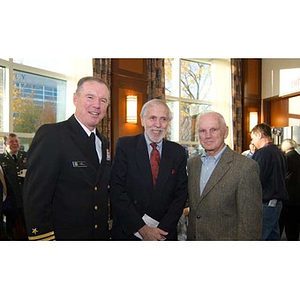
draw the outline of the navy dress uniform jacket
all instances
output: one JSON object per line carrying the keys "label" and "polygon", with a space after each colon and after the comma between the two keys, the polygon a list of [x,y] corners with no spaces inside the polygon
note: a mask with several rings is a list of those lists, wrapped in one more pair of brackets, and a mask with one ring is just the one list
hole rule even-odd
{"label": "navy dress uniform jacket", "polygon": [[158,227],[170,233],[166,237],[167,240],[177,240],[177,224],[182,212],[187,199],[187,175],[186,170],[187,156],[184,148],[178,144],[167,140],[163,140],[163,144],[160,167],[156,185],[153,188],[153,183],[148,151],[144,134],[139,135],[119,138],[117,143],[115,155],[112,168],[110,190],[110,195],[113,211],[112,239],[117,240],[139,240],[133,234],[146,224],[141,218],[145,213],[159,222]]}
{"label": "navy dress uniform jacket", "polygon": [[55,124],[47,124],[40,127],[33,140],[28,152],[28,166],[24,188],[24,208],[29,240],[47,239],[66,240],[108,240],[108,188],[110,172],[110,160],[108,140],[97,131],[97,136],[102,140],[102,161],[98,168],[92,165],[92,155],[88,145],[88,137],[73,115],[66,121]]}

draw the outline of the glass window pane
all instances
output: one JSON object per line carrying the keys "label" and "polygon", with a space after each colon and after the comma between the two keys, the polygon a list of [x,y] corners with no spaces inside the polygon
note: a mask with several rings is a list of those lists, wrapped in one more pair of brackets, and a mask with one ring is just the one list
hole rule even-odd
{"label": "glass window pane", "polygon": [[19,137],[20,145],[20,149],[25,151],[29,151],[28,150],[33,138],[26,138],[18,136]]}
{"label": "glass window pane", "polygon": [[300,100],[300,96],[296,96],[296,97],[289,98],[289,114],[299,114],[300,116],[300,104],[299,106]]}
{"label": "glass window pane", "polygon": [[289,118],[289,120],[288,118],[289,122],[288,126],[299,126],[300,124],[300,117],[299,119],[293,118]]}
{"label": "glass window pane", "polygon": [[165,92],[167,96],[179,97],[179,59],[170,58],[166,58],[165,61]]}
{"label": "glass window pane", "polygon": [[58,80],[43,76],[36,75],[24,72],[14,71],[13,94],[13,132],[34,133],[42,124],[49,123],[55,123],[64,119],[66,107],[65,99],[66,97],[66,82],[62,80]]}
{"label": "glass window pane", "polygon": [[[3,118],[4,96],[5,93],[4,88],[4,73],[5,69],[1,67],[0,68],[0,131],[3,131]],[[1,149],[0,151],[1,153]]]}
{"label": "glass window pane", "polygon": [[185,60],[181,60],[181,97],[188,99],[191,99],[205,101],[211,101],[211,87],[212,83],[211,76],[211,64],[207,63],[198,62]]}
{"label": "glass window pane", "polygon": [[211,108],[211,105],[203,104],[197,104],[193,103],[181,102],[180,113],[180,140],[183,141],[198,142],[198,133],[196,127],[196,123],[197,115],[202,112]]}
{"label": "glass window pane", "polygon": [[173,141],[179,141],[179,101],[166,101],[166,102],[170,109],[173,117],[171,121],[170,126],[168,129],[168,131],[167,138]]}

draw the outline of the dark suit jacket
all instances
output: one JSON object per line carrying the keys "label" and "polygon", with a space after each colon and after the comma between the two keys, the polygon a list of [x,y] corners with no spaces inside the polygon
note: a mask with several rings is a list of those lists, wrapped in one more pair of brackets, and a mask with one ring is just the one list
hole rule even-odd
{"label": "dark suit jacket", "polygon": [[57,240],[108,240],[108,187],[111,164],[107,139],[97,132],[97,136],[102,140],[102,159],[99,169],[91,164],[92,160],[88,137],[73,115],[66,121],[55,124],[47,124],[40,127],[33,140],[28,152],[28,166],[24,188],[24,208],[29,237],[33,239],[55,236]]}
{"label": "dark suit jacket", "polygon": [[176,143],[165,140],[163,142],[162,154],[160,168],[155,188],[153,188],[151,168],[144,133],[136,136],[126,137],[119,138],[116,148],[116,152],[113,163],[112,169],[110,189],[114,218],[113,217],[112,236],[114,240],[138,240],[133,234],[146,224],[141,218],[145,213],[160,222],[158,227],[168,232],[167,240],[177,240],[177,234],[176,226],[181,215],[186,201],[187,194],[186,154],[183,147]]}
{"label": "dark suit jacket", "polygon": [[296,206],[300,206],[300,156],[298,152],[294,150],[292,150],[286,154],[287,162],[287,176],[286,180],[287,188],[289,196],[289,199],[286,204],[289,205]]}
{"label": "dark suit jacket", "polygon": [[188,161],[188,173],[189,181],[188,185],[190,210],[188,226],[188,240],[261,240],[262,224],[262,189],[259,177],[259,167],[257,163],[251,159],[237,153],[232,150],[227,146],[218,163],[200,196],[200,178],[202,163],[200,155],[192,158]]}

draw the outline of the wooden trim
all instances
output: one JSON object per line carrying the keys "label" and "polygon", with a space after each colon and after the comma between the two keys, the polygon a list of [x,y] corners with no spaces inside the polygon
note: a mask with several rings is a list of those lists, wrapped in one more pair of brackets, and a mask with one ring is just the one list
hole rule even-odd
{"label": "wooden trim", "polygon": [[296,92],[289,94],[281,96],[278,95],[263,99],[263,101],[269,102],[274,101],[281,100],[289,98],[294,98],[292,97],[300,96],[300,91],[298,92]]}

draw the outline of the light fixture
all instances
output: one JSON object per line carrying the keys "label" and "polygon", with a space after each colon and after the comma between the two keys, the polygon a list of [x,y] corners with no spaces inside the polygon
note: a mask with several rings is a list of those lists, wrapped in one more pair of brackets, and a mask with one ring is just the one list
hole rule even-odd
{"label": "light fixture", "polygon": [[126,95],[126,122],[129,123],[137,123],[137,96],[132,95],[128,95],[127,97]]}
{"label": "light fixture", "polygon": [[256,124],[257,126],[258,120],[258,112],[249,112],[249,131],[250,133],[252,129]]}

